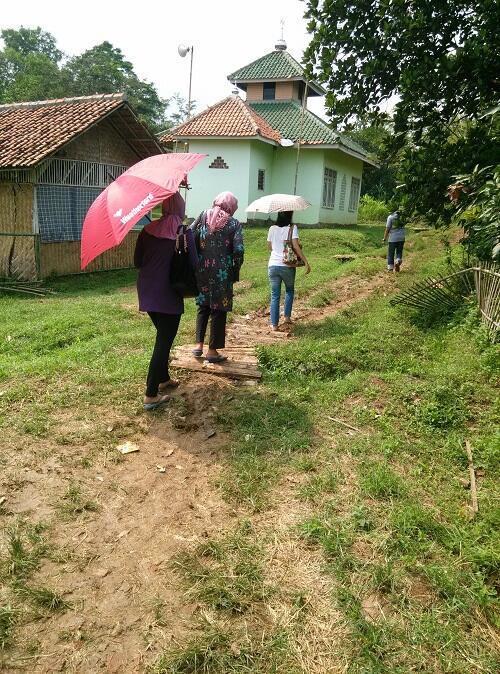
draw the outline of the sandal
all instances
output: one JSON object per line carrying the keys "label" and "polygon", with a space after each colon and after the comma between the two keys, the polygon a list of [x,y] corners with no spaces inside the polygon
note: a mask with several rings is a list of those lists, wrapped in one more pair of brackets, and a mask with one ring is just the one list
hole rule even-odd
{"label": "sandal", "polygon": [[204,359],[209,363],[213,364],[217,363],[221,363],[228,360],[228,358],[229,357],[218,354],[220,355],[214,356],[208,356]]}
{"label": "sandal", "polygon": [[201,349],[193,349],[192,351],[192,355],[197,358],[199,358],[203,356],[203,350]]}
{"label": "sandal", "polygon": [[176,388],[180,385],[180,381],[178,380],[169,379],[168,381],[164,383],[159,385],[158,389],[159,393],[162,393],[170,389],[172,389]]}
{"label": "sandal", "polygon": [[144,403],[143,408],[144,406],[144,410],[149,411],[153,410],[166,403],[170,400],[170,396],[166,395],[162,395],[164,396],[160,396],[159,400],[152,402],[148,403]]}

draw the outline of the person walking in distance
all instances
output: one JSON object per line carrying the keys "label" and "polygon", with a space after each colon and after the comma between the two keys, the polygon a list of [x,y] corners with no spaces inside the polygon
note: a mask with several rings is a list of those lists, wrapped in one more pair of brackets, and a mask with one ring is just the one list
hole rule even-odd
{"label": "person walking in distance", "polygon": [[406,235],[399,211],[395,211],[388,216],[385,230],[383,238],[383,242],[388,241],[387,264],[387,271],[391,271],[399,272],[400,270],[403,258],[403,251]]}

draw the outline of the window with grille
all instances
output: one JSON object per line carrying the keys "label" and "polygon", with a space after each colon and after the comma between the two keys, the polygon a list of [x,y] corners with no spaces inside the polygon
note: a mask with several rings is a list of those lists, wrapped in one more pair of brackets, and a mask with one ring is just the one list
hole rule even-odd
{"label": "window with grille", "polygon": [[336,188],[337,172],[334,170],[329,168],[325,168],[324,171],[323,191],[322,206],[325,208],[334,208],[335,202],[335,192]]}
{"label": "window with grille", "polygon": [[258,169],[257,184],[257,189],[263,191],[265,188],[265,170],[261,169]]}
{"label": "window with grille", "polygon": [[[38,224],[41,241],[45,243],[68,241],[79,241],[81,237],[82,226],[87,212],[93,202],[103,190],[99,188],[56,185],[39,185],[36,189],[36,197]],[[151,221],[151,217],[148,212],[132,229],[139,230]]]}
{"label": "window with grille", "polygon": [[92,203],[102,190],[100,188],[52,185],[42,185],[37,187],[37,204],[39,229],[42,242],[71,241],[80,241],[83,222],[88,209]]}
{"label": "window with grille", "polygon": [[274,100],[275,98],[276,83],[274,82],[264,82],[263,85],[263,99],[266,100]]}
{"label": "window with grille", "polygon": [[358,204],[360,191],[360,186],[361,182],[360,179],[352,177],[351,181],[351,185],[348,210],[351,212],[355,212],[358,208]]}
{"label": "window with grille", "polygon": [[340,190],[339,203],[339,210],[343,212],[345,208],[346,188],[347,181],[345,173],[342,178]]}

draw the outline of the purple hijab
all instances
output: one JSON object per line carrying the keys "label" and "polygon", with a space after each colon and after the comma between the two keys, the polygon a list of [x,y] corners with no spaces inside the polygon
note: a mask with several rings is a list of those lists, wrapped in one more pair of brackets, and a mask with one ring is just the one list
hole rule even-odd
{"label": "purple hijab", "polygon": [[179,192],[176,193],[162,202],[162,217],[153,221],[143,228],[149,234],[159,238],[176,239],[178,227],[182,224],[185,213],[185,202]]}

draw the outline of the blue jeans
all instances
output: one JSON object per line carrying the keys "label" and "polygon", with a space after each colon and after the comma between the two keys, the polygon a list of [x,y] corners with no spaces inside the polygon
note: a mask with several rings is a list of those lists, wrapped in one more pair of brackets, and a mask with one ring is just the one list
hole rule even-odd
{"label": "blue jeans", "polygon": [[280,308],[281,282],[285,284],[285,292],[284,315],[288,320],[291,316],[294,296],[294,288],[296,269],[291,267],[279,266],[272,266],[268,268],[268,273],[271,286],[271,307],[270,312],[272,325],[277,326],[279,322]]}
{"label": "blue jeans", "polygon": [[393,242],[389,242],[388,244],[387,261],[388,269],[393,269],[394,265],[394,261],[396,257],[396,262],[401,262],[403,258],[403,254],[404,240],[403,241]]}

